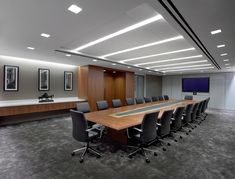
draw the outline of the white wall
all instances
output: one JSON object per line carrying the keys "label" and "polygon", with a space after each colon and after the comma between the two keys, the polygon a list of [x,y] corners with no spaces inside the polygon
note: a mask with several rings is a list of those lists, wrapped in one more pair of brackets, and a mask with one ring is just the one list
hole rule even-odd
{"label": "white wall", "polygon": [[210,101],[209,106],[210,108],[223,109],[235,110],[235,73],[216,73],[214,74],[209,74],[187,75],[165,76],[162,79],[162,94],[168,94],[170,98],[175,99],[183,99],[185,95],[192,95],[192,93],[188,93],[182,92],[182,78],[187,77],[210,77],[210,92],[208,93],[199,93],[196,95],[194,95],[194,99],[204,99],[208,97],[210,97]]}

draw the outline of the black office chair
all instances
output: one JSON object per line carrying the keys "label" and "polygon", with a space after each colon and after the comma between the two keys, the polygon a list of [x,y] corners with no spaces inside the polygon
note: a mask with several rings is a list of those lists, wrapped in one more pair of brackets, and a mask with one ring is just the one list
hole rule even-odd
{"label": "black office chair", "polygon": [[144,97],[145,104],[146,103],[152,102],[151,98],[149,97]]}
{"label": "black office chair", "polygon": [[[84,112],[82,113],[86,113],[90,112],[90,107],[88,102],[78,102],[77,104],[76,102],[76,107],[77,111]],[[95,123],[90,121],[86,121],[88,122],[88,126],[91,127],[93,127],[91,126],[95,124]]]}
{"label": "black office chair", "polygon": [[122,103],[120,99],[114,99],[113,98],[112,103],[113,108],[117,108],[122,106]]}
{"label": "black office chair", "polygon": [[183,98],[186,100],[193,100],[193,96],[191,95],[187,95]]}
{"label": "black office chair", "polygon": [[[157,139],[160,144],[162,144],[165,142],[162,139],[165,137],[169,136],[171,133],[170,128],[171,122],[171,118],[173,114],[173,111],[175,110],[166,110],[168,111],[164,111],[161,117],[161,118],[158,119],[157,126],[157,135],[158,135]],[[165,150],[167,149],[163,148],[164,151],[167,151]],[[170,145],[170,143],[167,144]]]}
{"label": "black office chair", "polygon": [[164,100],[169,100],[169,96],[168,95],[164,95]]}
{"label": "black office chair", "polygon": [[[139,141],[139,147],[137,148],[127,156],[130,158],[139,152],[146,157],[145,158],[145,159],[148,164],[150,161],[147,156],[145,152],[146,151],[154,152],[154,155],[158,155],[157,154],[155,151],[145,148],[152,144],[154,142],[155,142],[157,136],[156,129],[156,123],[159,112],[155,112],[151,113],[145,114],[140,129],[135,127],[136,128],[132,128],[137,131],[137,132],[139,132],[131,137]],[[131,147],[133,146],[128,146]]]}
{"label": "black office chair", "polygon": [[153,102],[158,101],[159,101],[158,97],[156,96],[152,96],[152,100]]}
{"label": "black office chair", "polygon": [[87,120],[85,118],[84,114],[81,112],[73,110],[70,110],[72,118],[73,130],[73,136],[77,141],[86,143],[84,147],[74,150],[71,154],[73,157],[76,153],[77,152],[83,150],[85,150],[81,156],[80,159],[80,163],[82,163],[85,155],[88,151],[93,153],[98,158],[102,157],[101,156],[99,152],[89,146],[90,141],[91,141],[99,136],[99,133],[93,130],[93,128],[88,128]]}
{"label": "black office chair", "polygon": [[204,103],[204,101],[201,101],[199,104],[196,114],[196,119],[193,119],[198,122],[199,126],[201,124],[203,116],[202,115],[202,110]]}
{"label": "black office chair", "polygon": [[132,98],[126,98],[126,105],[134,105],[134,99]]}
{"label": "black office chair", "polygon": [[144,102],[145,101],[141,98],[135,98],[136,102],[136,104],[143,104]]}
{"label": "black office chair", "polygon": [[105,110],[109,108],[108,104],[106,100],[100,100],[102,101],[98,101],[96,102],[97,110],[101,111],[99,110]]}
{"label": "black office chair", "polygon": [[182,118],[185,107],[177,107],[177,108],[174,113],[172,118],[171,129],[172,132],[175,132],[181,129],[182,127]]}
{"label": "black office chair", "polygon": [[158,96],[159,101],[164,101],[164,100],[163,96]]}
{"label": "black office chair", "polygon": [[[191,123],[197,123],[196,119],[198,107],[199,107],[199,103],[195,103],[192,109],[191,118],[190,124]],[[195,124],[194,128],[197,127]]]}
{"label": "black office chair", "polygon": [[[190,124],[191,120],[191,115],[193,107],[193,104],[188,104],[185,109],[185,112],[183,113],[182,124],[183,127],[191,127],[189,128],[194,129],[194,127]],[[188,132],[192,132],[191,131],[190,129],[187,133],[186,131],[186,135],[188,135]]]}

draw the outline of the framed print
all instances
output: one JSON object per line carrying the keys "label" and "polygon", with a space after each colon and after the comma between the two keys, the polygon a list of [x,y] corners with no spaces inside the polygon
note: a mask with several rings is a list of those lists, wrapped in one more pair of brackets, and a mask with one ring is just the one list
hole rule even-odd
{"label": "framed print", "polygon": [[67,91],[72,91],[73,89],[73,72],[65,71],[64,74],[64,90]]}
{"label": "framed print", "polygon": [[50,73],[49,69],[38,69],[38,87],[39,91],[49,91],[50,87]]}
{"label": "framed print", "polygon": [[4,91],[18,91],[19,83],[19,67],[17,66],[4,65]]}

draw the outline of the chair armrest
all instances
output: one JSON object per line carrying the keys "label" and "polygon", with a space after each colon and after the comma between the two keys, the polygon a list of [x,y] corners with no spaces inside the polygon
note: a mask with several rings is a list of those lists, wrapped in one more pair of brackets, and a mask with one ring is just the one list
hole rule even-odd
{"label": "chair armrest", "polygon": [[175,119],[176,118],[172,118],[170,119],[174,121]]}
{"label": "chair armrest", "polygon": [[143,131],[141,129],[134,127],[133,129],[137,130],[137,131],[142,133]]}
{"label": "chair armrest", "polygon": [[157,123],[157,126],[161,126],[161,123]]}
{"label": "chair armrest", "polygon": [[102,126],[101,124],[95,124],[90,128],[85,130],[88,132],[89,132],[95,129],[99,130],[103,127]]}

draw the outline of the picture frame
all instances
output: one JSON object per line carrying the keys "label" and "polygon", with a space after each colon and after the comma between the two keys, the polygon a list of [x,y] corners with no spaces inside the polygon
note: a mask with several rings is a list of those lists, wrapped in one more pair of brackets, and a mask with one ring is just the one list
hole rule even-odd
{"label": "picture frame", "polygon": [[38,71],[38,90],[41,91],[49,91],[50,89],[50,71],[49,69],[45,69],[39,68]]}
{"label": "picture frame", "polygon": [[18,91],[19,89],[19,68],[18,66],[4,65],[4,91]]}
{"label": "picture frame", "polygon": [[64,74],[64,91],[72,91],[73,89],[73,72],[69,71],[65,71]]}

